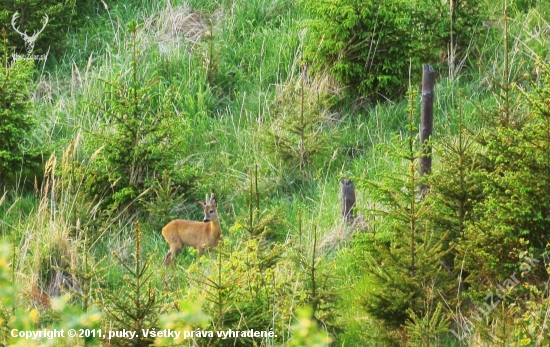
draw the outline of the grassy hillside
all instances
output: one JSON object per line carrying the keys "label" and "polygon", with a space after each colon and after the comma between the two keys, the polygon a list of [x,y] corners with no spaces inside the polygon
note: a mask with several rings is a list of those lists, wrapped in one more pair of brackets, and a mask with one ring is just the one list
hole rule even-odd
{"label": "grassy hillside", "polygon": [[[17,147],[40,164],[30,172],[18,168],[0,192],[0,343],[7,345],[82,345],[283,346],[497,346],[544,346],[548,344],[548,227],[550,135],[548,124],[550,8],[543,2],[517,3],[505,17],[500,5],[486,24],[479,23],[478,46],[465,50],[453,67],[443,58],[437,72],[433,145],[434,172],[424,182],[433,188],[426,198],[420,198],[416,170],[418,159],[419,86],[411,81],[410,94],[383,100],[354,96],[327,71],[311,71],[303,53],[310,40],[307,23],[313,17],[300,2],[285,0],[104,1],[81,7],[78,22],[66,32],[63,53],[33,67],[28,116],[35,121]],[[195,203],[214,192],[223,235],[221,245],[201,258],[189,247],[176,258],[174,270],[162,262],[169,248],[160,231],[172,219],[203,220],[202,209]],[[73,328],[98,332],[137,331],[140,338],[84,336],[34,340],[12,337],[11,330],[32,331]],[[350,224],[341,216],[340,180],[345,177],[354,179],[357,194],[356,219]],[[146,336],[142,329],[182,331],[181,339]],[[266,336],[216,337],[231,331],[264,331]],[[507,288],[503,299],[497,290]]]}

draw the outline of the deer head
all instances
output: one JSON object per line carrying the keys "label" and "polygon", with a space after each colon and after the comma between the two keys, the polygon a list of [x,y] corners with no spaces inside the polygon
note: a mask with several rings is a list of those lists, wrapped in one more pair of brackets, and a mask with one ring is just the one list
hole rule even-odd
{"label": "deer head", "polygon": [[38,36],[45,28],[49,20],[49,18],[47,14],[45,14],[45,21],[43,27],[38,31],[35,30],[31,36],[27,35],[26,31],[22,32],[15,26],[16,19],[20,16],[18,12],[17,12],[12,16],[12,20],[11,23],[14,30],[21,35],[21,36],[25,42],[26,49],[29,54],[33,52],[35,42]]}

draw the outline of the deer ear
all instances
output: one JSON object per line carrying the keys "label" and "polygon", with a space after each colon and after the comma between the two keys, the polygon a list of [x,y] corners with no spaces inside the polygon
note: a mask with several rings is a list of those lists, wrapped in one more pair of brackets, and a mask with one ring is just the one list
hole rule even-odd
{"label": "deer ear", "polygon": [[203,208],[207,207],[206,206],[206,204],[204,202],[200,201],[198,201],[198,204]]}

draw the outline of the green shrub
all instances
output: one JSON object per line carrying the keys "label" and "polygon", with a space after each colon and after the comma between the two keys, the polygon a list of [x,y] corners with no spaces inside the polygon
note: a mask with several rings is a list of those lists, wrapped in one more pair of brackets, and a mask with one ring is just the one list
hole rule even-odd
{"label": "green shrub", "polygon": [[[509,30],[508,18],[505,18],[503,45],[504,63],[493,67],[494,71],[487,73],[492,89],[494,104],[489,107],[479,107],[487,125],[487,130],[479,133],[476,139],[481,148],[479,152],[480,164],[473,176],[483,191],[482,199],[472,208],[475,218],[466,224],[463,237],[457,246],[460,256],[464,258],[465,268],[470,272],[469,281],[472,285],[470,296],[481,298],[494,284],[507,278],[521,267],[522,259],[525,255],[537,259],[547,252],[550,226],[550,215],[547,207],[550,202],[550,166],[548,160],[550,156],[550,109],[548,102],[550,95],[550,67],[537,61],[536,68],[541,71],[538,80],[529,84],[524,82],[528,75],[520,73],[522,64],[511,59],[515,52],[510,42],[513,36]],[[539,265],[523,281],[539,286],[547,271]]]}
{"label": "green shrub", "polygon": [[[20,290],[14,282],[12,249],[4,243],[0,241],[0,345],[5,346],[39,346],[54,345],[58,346],[71,345],[96,345],[100,341],[91,337],[79,338],[68,338],[67,336],[50,339],[44,336],[34,339],[29,339],[12,336],[12,328],[21,331],[58,330],[78,329],[98,330],[102,319],[102,312],[96,307],[92,307],[85,312],[73,305],[69,304],[71,296],[67,295],[51,299],[51,310],[42,315],[37,308],[29,309],[24,307],[20,300]],[[53,317],[53,324],[48,324],[41,322]]]}
{"label": "green shrub", "polygon": [[[7,40],[3,29],[4,41],[0,49],[2,56],[2,65],[0,69],[0,186],[15,186],[17,182],[17,175],[24,177],[31,176],[37,173],[38,167],[38,153],[28,145],[27,135],[32,132],[35,122],[30,113],[32,104],[29,98],[30,87],[32,84],[31,79],[34,69],[34,63],[29,60],[18,60],[9,64],[7,54]],[[33,177],[29,177],[30,181],[34,181]]]}
{"label": "green shrub", "polygon": [[[292,266],[281,258],[284,249],[282,245],[265,247],[255,238],[241,243],[236,247],[227,247],[227,243],[223,243],[216,249],[218,259],[202,261],[194,264],[188,268],[188,277],[190,284],[190,294],[187,299],[195,300],[205,297],[202,310],[211,317],[211,324],[209,330],[214,331],[255,329],[267,331],[271,329],[277,333],[278,337],[272,339],[278,341],[283,339],[284,328],[290,318],[292,304],[299,302],[298,295],[294,290],[291,278],[296,275]],[[258,344],[263,339],[240,336],[227,341],[221,340],[213,342],[212,346],[225,346],[229,343],[237,345],[250,346]]]}
{"label": "green shrub", "polygon": [[279,93],[280,97],[275,100],[272,111],[275,116],[271,124],[264,128],[263,136],[266,149],[275,154],[290,174],[291,178],[305,181],[315,176],[316,170],[322,167],[330,156],[332,150],[329,145],[330,141],[337,137],[335,127],[331,126],[328,111],[332,102],[331,98],[318,90],[307,87],[303,78],[298,83],[286,83]]}
{"label": "green shrub", "polygon": [[[550,98],[550,69],[544,66],[543,84],[526,93],[522,105],[528,105],[531,113],[520,115],[507,110],[504,118],[508,122],[483,135],[482,141],[485,145],[484,158],[486,162],[486,168],[476,174],[476,179],[480,181],[484,191],[484,199],[476,205],[475,212],[479,214],[479,219],[467,225],[464,241],[461,248],[465,255],[468,263],[480,283],[503,281],[520,268],[522,259],[525,254],[537,259],[547,252],[550,238],[550,214],[548,210],[550,203],[550,119],[550,106],[548,102]],[[543,266],[538,266],[524,280],[540,285],[542,280],[547,274]]]}
{"label": "green shrub", "polygon": [[[373,236],[373,245],[368,248],[368,253],[365,259],[365,277],[364,282],[367,286],[366,292],[362,295],[360,303],[371,317],[381,321],[387,329],[377,339],[394,339],[402,334],[406,323],[424,324],[421,320],[429,320],[440,315],[434,308],[448,298],[452,283],[449,276],[444,273],[440,264],[447,251],[444,247],[445,234],[434,232],[427,218],[431,205],[429,199],[419,199],[421,182],[417,176],[416,169],[421,153],[416,147],[415,131],[413,123],[413,93],[411,93],[410,119],[408,137],[401,140],[395,139],[396,146],[389,150],[390,156],[396,160],[403,158],[401,165],[394,170],[380,177],[378,182],[360,180],[361,186],[368,188],[368,193],[376,203],[371,213],[378,217],[372,219],[372,227],[379,233],[388,235],[388,241],[381,241]],[[443,317],[435,318],[438,325],[430,333],[431,339],[440,334],[446,321]],[[438,296],[431,295],[435,287],[438,291]]]}
{"label": "green shrub", "polygon": [[451,10],[444,2],[427,0],[420,1],[402,0],[392,0],[383,2],[368,0],[330,0],[321,2],[314,0],[303,0],[303,6],[312,13],[313,19],[307,22],[309,38],[305,46],[305,58],[315,71],[327,68],[338,81],[349,88],[348,92],[352,95],[380,98],[381,96],[390,97],[403,93],[408,86],[409,76],[419,76],[422,63],[438,64],[446,53],[451,42],[458,51],[467,49],[476,33],[475,28],[481,27],[481,21],[486,15],[482,1],[462,1]]}
{"label": "green shrub", "polygon": [[[152,254],[146,257],[142,257],[142,247],[141,242],[142,236],[138,222],[135,223],[135,251],[133,255],[135,263],[129,264],[116,253],[114,255],[119,263],[124,267],[126,273],[123,278],[126,285],[123,286],[117,290],[103,290],[102,292],[104,299],[104,308],[107,315],[117,329],[135,331],[139,334],[134,339],[129,345],[138,347],[149,346],[154,342],[152,337],[141,334],[142,329],[156,329],[158,324],[159,316],[162,311],[162,304],[165,297],[154,285],[152,278],[154,270],[151,267]],[[111,342],[117,345],[128,345],[125,338],[113,338]]]}
{"label": "green shrub", "polygon": [[119,209],[128,207],[138,199],[143,197],[165,172],[171,179],[174,185],[179,186],[182,191],[188,188],[194,169],[177,165],[177,158],[182,158],[183,144],[187,128],[184,118],[177,114],[172,103],[173,89],[164,90],[156,75],[150,76],[143,83],[138,75],[138,54],[136,44],[137,27],[131,23],[133,59],[128,82],[119,76],[116,81],[105,82],[105,99],[102,105],[95,105],[103,117],[108,121],[103,130],[93,135],[92,150],[97,150],[98,158],[87,177],[86,187],[88,195],[95,199],[103,197],[103,207]]}

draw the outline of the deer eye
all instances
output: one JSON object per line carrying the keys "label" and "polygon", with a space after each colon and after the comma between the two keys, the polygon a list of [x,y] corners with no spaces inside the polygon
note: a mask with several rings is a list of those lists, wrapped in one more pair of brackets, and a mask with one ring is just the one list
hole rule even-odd
{"label": "deer eye", "polygon": [[215,210],[210,210],[209,213],[213,213],[214,211]]}

